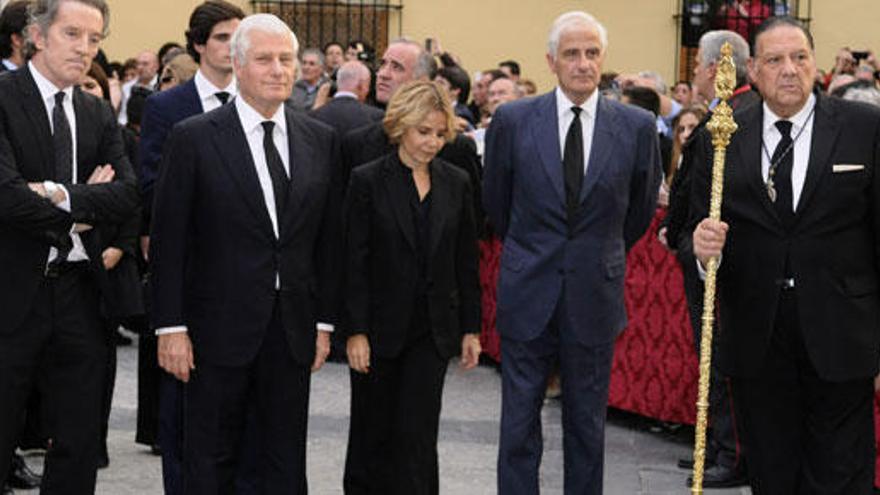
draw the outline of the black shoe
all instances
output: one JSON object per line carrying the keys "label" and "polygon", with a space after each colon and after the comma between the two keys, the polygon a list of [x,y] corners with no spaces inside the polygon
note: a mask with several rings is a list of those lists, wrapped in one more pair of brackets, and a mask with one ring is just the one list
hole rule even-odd
{"label": "black shoe", "polygon": [[[726,488],[744,486],[748,486],[748,479],[744,471],[725,466],[715,465],[707,468],[704,472],[703,485],[704,488]],[[692,476],[687,479],[687,486],[691,487],[693,482]]]}
{"label": "black shoe", "polygon": [[97,463],[97,469],[103,469],[108,467],[109,465],[109,457],[106,451],[106,450],[102,452],[99,455]]}
{"label": "black shoe", "polygon": [[5,495],[14,495],[14,491],[13,490],[9,485],[4,483],[2,487],[2,489],[0,489],[0,494]]}
{"label": "black shoe", "polygon": [[17,489],[31,489],[39,487],[42,479],[41,476],[33,472],[26,464],[23,458],[18,455],[14,455],[11,463],[10,472],[6,481],[6,486]]}
{"label": "black shoe", "polygon": [[160,456],[162,455],[162,451],[161,447],[157,444],[155,444],[150,447],[150,451],[152,455],[156,456]]}

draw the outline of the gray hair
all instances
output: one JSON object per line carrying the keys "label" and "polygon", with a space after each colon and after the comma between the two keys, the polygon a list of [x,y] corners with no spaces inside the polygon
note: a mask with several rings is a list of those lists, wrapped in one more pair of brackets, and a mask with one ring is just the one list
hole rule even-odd
{"label": "gray hair", "polygon": [[876,88],[866,87],[853,87],[846,90],[843,95],[843,99],[851,101],[855,101],[870,104],[876,107],[880,107],[880,92]]}
{"label": "gray hair", "polygon": [[582,11],[572,11],[563,14],[556,18],[553,23],[548,37],[547,54],[555,59],[556,56],[560,38],[563,32],[570,28],[575,26],[584,27],[595,29],[598,33],[603,54],[607,50],[608,46],[608,37],[606,28],[590,14]]}
{"label": "gray hair", "polygon": [[312,55],[318,57],[319,65],[323,66],[325,59],[324,53],[320,50],[316,48],[306,48],[302,53],[299,60],[303,60],[306,55]]}
{"label": "gray hair", "polygon": [[110,14],[109,7],[105,0],[33,0],[28,8],[28,28],[25,29],[26,41],[23,50],[23,54],[26,59],[29,59],[38,51],[31,37],[29,26],[35,26],[44,35],[47,33],[50,27],[56,20],[61,4],[65,2],[77,2],[94,8],[101,12],[103,22],[102,35],[105,38],[109,32]]}
{"label": "gray hair", "polygon": [[418,48],[418,54],[416,64],[413,71],[413,79],[425,78],[432,80],[436,74],[437,70],[437,65],[432,55],[419,43],[407,37],[400,37],[390,42],[389,46],[396,44],[405,44]]}
{"label": "gray hair", "polygon": [[369,80],[370,76],[369,70],[361,61],[349,61],[340,66],[337,70],[336,74],[337,88],[342,91],[353,91],[363,79]]}
{"label": "gray hair", "polygon": [[653,81],[655,91],[662,95],[666,95],[668,89],[666,84],[661,75],[654,71],[642,71],[638,73],[639,77]]}
{"label": "gray hair", "polygon": [[701,58],[698,62],[706,66],[717,63],[721,57],[721,49],[724,43],[728,41],[733,49],[733,57],[736,68],[737,87],[743,84],[747,81],[747,64],[750,57],[750,52],[749,45],[743,37],[734,31],[724,30],[714,30],[706,33],[700,38],[699,47]]}
{"label": "gray hair", "polygon": [[253,31],[260,31],[265,33],[274,34],[285,35],[290,37],[293,51],[296,56],[299,50],[298,39],[289,26],[280,19],[274,15],[261,13],[248,16],[243,19],[234,33],[230,42],[230,51],[232,59],[240,65],[244,65],[246,61],[246,56],[247,52],[250,47],[250,33]]}

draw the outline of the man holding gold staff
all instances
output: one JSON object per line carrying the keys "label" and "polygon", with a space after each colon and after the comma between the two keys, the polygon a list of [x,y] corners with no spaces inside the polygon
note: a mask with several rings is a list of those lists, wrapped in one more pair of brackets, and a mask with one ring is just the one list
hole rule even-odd
{"label": "man holding gold staff", "polygon": [[793,18],[770,18],[757,29],[749,74],[763,98],[762,104],[748,106],[733,115],[739,127],[727,149],[721,222],[707,218],[713,148],[710,135],[704,131],[695,145],[697,156],[692,192],[694,253],[703,267],[711,257],[722,256],[718,274],[718,297],[720,310],[719,365],[731,378],[737,405],[736,415],[749,450],[750,483],[755,494],[872,494],[874,452],[872,380],[880,362],[880,297],[877,290],[880,253],[880,110],[815,94],[812,90],[816,67],[811,34]]}

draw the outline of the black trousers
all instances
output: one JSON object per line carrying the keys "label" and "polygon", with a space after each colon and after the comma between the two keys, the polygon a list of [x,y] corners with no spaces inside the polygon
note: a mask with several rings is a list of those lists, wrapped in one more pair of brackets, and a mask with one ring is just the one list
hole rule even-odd
{"label": "black trousers", "polygon": [[6,478],[12,452],[19,437],[22,413],[34,384],[38,387],[44,402],[46,436],[53,440],[46,457],[41,494],[85,494],[94,492],[99,444],[103,378],[107,349],[107,340],[99,310],[98,290],[84,263],[56,277],[43,280],[28,316],[20,327],[13,329],[0,329],[0,449],[0,479]]}
{"label": "black trousers", "polygon": [[[307,493],[306,470],[306,443],[310,372],[309,366],[297,363],[290,354],[283,328],[277,304],[259,352],[251,363],[239,367],[221,366],[198,360],[198,348],[194,349],[197,361],[189,382],[184,387],[183,485],[186,495],[236,494],[236,477],[256,467],[257,493],[294,495]],[[255,464],[241,462],[251,451],[260,457]]]}
{"label": "black trousers", "polygon": [[782,292],[774,331],[769,350],[759,376],[751,378],[733,378],[733,385],[737,401],[737,418],[749,449],[749,473],[753,495],[868,495],[873,493],[874,468],[873,381],[871,377],[843,382],[829,382],[818,376],[807,354],[798,321],[796,290]]}
{"label": "black trousers", "polygon": [[[734,399],[730,381],[719,368],[718,349],[718,335],[719,329],[716,318],[714,327],[713,352],[710,381],[709,416],[711,429],[708,436],[706,458],[707,464],[712,463],[729,468],[739,470],[744,469],[744,447],[734,420]],[[684,286],[690,320],[694,336],[694,347],[699,357],[701,345],[704,285],[698,274],[696,266],[697,261],[693,255],[690,240],[681,240],[677,257],[683,272]]]}
{"label": "black trousers", "polygon": [[363,374],[351,370],[351,416],[344,479],[344,490],[347,495],[435,495],[439,493],[437,442],[443,389],[448,360],[440,356],[430,335],[425,335],[406,347],[397,357],[389,359],[371,356],[371,367],[369,373]]}
{"label": "black trousers", "polygon": [[135,441],[140,444],[151,446],[158,444],[159,408],[160,369],[158,365],[157,352],[157,337],[145,331],[139,334],[138,341],[138,398],[136,434]]}

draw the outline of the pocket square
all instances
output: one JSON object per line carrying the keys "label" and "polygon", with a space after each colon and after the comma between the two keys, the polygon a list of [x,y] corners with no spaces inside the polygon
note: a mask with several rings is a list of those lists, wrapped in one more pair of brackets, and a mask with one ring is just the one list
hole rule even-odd
{"label": "pocket square", "polygon": [[861,164],[833,164],[833,173],[839,173],[857,171],[864,170],[865,166]]}

